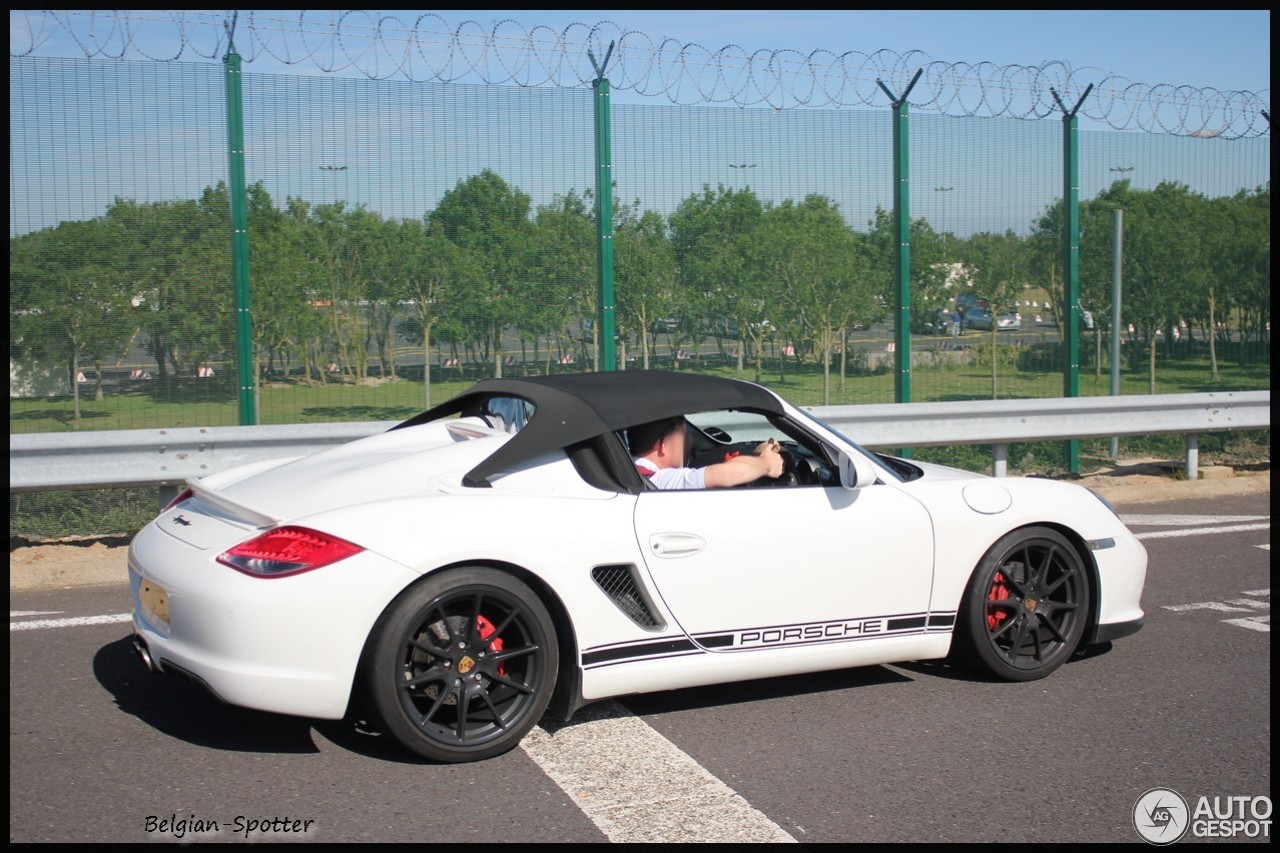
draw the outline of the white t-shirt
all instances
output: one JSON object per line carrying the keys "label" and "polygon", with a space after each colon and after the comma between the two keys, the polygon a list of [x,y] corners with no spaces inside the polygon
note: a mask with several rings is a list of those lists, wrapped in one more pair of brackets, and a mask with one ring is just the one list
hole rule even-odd
{"label": "white t-shirt", "polygon": [[633,462],[638,470],[657,488],[663,490],[688,489],[705,489],[704,471],[700,468],[676,468],[656,469],[653,463],[642,457],[633,457]]}

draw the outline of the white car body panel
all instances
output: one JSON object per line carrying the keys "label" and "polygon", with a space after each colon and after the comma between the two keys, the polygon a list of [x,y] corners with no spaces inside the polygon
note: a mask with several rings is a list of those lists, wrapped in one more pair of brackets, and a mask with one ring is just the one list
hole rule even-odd
{"label": "white car body panel", "polygon": [[[656,588],[681,627],[690,635],[795,624],[921,616],[927,611],[934,554],[928,514],[917,501],[893,487],[875,487],[853,491],[833,486],[744,490],[647,492],[638,497],[635,524],[639,545]],[[665,541],[682,535],[702,537],[706,544],[685,551],[664,546]]]}

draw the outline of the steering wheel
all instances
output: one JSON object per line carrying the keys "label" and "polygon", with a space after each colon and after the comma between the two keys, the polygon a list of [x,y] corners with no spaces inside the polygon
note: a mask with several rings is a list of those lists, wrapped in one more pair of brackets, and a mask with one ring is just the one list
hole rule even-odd
{"label": "steering wheel", "polygon": [[783,471],[778,477],[766,479],[770,484],[776,486],[793,486],[798,485],[799,481],[797,476],[798,462],[796,455],[784,446],[778,449],[783,462]]}

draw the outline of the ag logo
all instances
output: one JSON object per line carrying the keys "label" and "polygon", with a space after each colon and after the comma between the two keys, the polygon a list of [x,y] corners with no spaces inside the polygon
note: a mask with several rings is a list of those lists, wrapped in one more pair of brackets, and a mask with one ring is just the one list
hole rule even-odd
{"label": "ag logo", "polygon": [[1190,821],[1190,813],[1186,802],[1181,795],[1170,789],[1160,788],[1153,788],[1141,796],[1135,804],[1133,812],[1133,822],[1136,830],[1145,841],[1157,845],[1167,845],[1179,841],[1187,831]]}

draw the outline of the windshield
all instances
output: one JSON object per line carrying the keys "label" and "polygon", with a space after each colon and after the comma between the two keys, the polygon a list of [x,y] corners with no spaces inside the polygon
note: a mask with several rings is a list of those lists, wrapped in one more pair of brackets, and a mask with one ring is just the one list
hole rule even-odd
{"label": "windshield", "polygon": [[899,481],[904,481],[909,478],[904,477],[902,472],[898,471],[883,458],[881,454],[869,451],[830,424],[807,411],[802,409],[795,409],[796,413],[802,417],[820,426],[824,429],[840,438],[843,442],[852,447],[877,464],[882,469]]}

